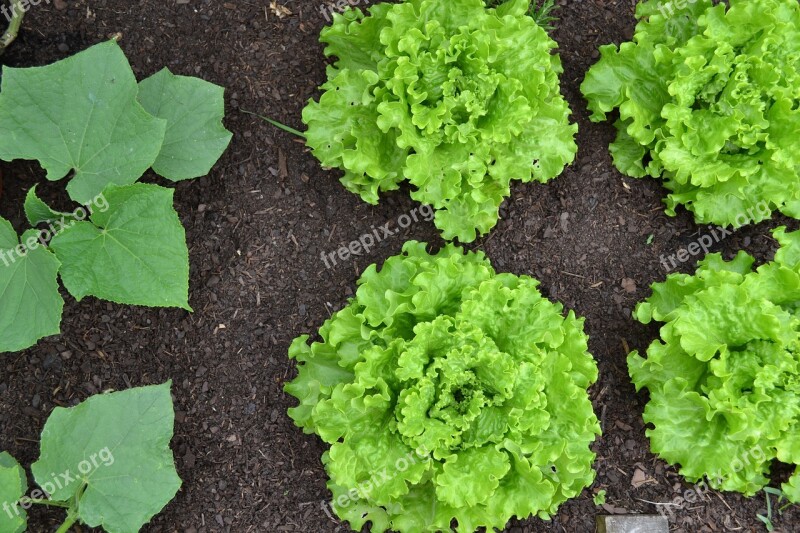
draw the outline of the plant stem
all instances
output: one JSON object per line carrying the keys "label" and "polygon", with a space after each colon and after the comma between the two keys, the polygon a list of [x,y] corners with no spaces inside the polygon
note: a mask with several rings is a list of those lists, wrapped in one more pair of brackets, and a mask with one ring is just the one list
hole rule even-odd
{"label": "plant stem", "polygon": [[7,29],[0,39],[0,54],[2,54],[5,50],[16,38],[23,19],[25,14],[25,10],[23,6],[23,0],[11,0],[11,6],[12,16]]}
{"label": "plant stem", "polygon": [[67,504],[68,512],[65,522],[60,526],[56,533],[67,533],[69,530],[79,519],[78,514],[79,502],[87,486],[85,482],[84,482],[72,498],[72,504]]}
{"label": "plant stem", "polygon": [[78,520],[77,511],[78,510],[70,508],[70,510],[67,515],[66,521],[59,527],[56,533],[67,533],[72,526]]}
{"label": "plant stem", "polygon": [[255,116],[261,119],[266,121],[272,125],[287,132],[302,138],[305,139],[305,134],[295,129],[269,118],[247,110],[240,109],[241,112]]}
{"label": "plant stem", "polygon": [[70,509],[70,504],[66,502],[52,500],[28,498],[27,501],[33,504],[49,506],[65,508]]}

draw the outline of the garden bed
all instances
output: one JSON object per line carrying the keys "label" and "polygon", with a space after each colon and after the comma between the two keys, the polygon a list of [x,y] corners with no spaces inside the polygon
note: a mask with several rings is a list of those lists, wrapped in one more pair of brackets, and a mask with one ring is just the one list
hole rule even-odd
{"label": "garden bed", "polygon": [[[2,59],[10,66],[44,65],[117,35],[139,79],[167,66],[176,74],[198,76],[226,87],[226,125],[235,135],[229,149],[208,177],[176,186],[175,206],[186,229],[191,264],[190,303],[196,312],[134,308],[88,299],[78,303],[67,297],[61,336],[45,339],[29,351],[1,356],[0,365],[0,447],[27,465],[36,459],[38,436],[52,407],[72,405],[98,392],[173,380],[176,414],[174,449],[183,489],[144,531],[331,531],[347,529],[332,518],[320,456],[324,448],[318,438],[304,435],[285,414],[294,401],[281,388],[295,373],[286,353],[292,338],[315,329],[353,294],[358,275],[368,265],[398,253],[406,239],[442,244],[437,232],[405,191],[387,194],[378,206],[369,206],[338,184],[339,171],[324,171],[300,141],[242,111],[261,113],[301,130],[300,111],[324,79],[325,62],[317,35],[326,22],[321,1],[292,0],[281,18],[268,2],[193,0],[135,2],[84,0],[36,5],[26,16],[21,36]],[[624,359],[629,348],[643,350],[658,332],[631,319],[631,309],[673,268],[668,258],[705,233],[684,210],[675,218],[664,216],[660,183],[623,177],[613,166],[607,148],[615,133],[611,124],[591,124],[579,86],[600,45],[630,39],[634,28],[633,1],[565,1],[554,32],[565,69],[561,87],[579,125],[577,160],[557,179],[547,184],[514,185],[495,229],[467,248],[484,250],[497,270],[536,276],[544,294],[585,317],[591,350],[600,368],[600,379],[590,392],[604,434],[595,444],[597,478],[591,490],[565,505],[550,523],[535,519],[509,523],[509,531],[593,532],[597,512],[652,513],[690,488],[675,471],[650,453],[641,416],[646,395],[634,393]],[[763,531],[757,515],[766,509],[763,493],[751,499],[710,490],[695,502],[671,507],[671,531]],[[776,215],[771,221],[738,230],[713,246],[728,258],[741,248],[763,260],[769,259],[777,246],[767,230],[782,224],[796,230],[797,223]],[[0,214],[19,228],[25,191],[44,176],[36,163],[4,165]],[[370,252],[346,258],[338,249],[381,226],[388,227]],[[31,514],[30,531],[51,531],[58,515],[36,509]],[[800,515],[794,507],[775,522],[784,531],[793,531]],[[593,504],[592,490],[607,490],[606,509]],[[41,184],[39,193],[52,199],[57,188]],[[674,270],[693,271],[693,257]]]}

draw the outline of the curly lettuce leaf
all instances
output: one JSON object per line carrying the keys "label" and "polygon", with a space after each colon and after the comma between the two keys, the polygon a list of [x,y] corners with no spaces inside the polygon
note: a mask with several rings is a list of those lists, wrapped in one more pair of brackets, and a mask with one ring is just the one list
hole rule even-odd
{"label": "curly lettuce leaf", "polygon": [[790,216],[800,217],[800,149],[796,140],[800,132],[800,67],[796,59],[800,51],[800,5],[794,0],[731,0],[730,7],[705,0],[685,3],[679,10],[674,4],[650,0],[639,5],[636,16],[640,19],[632,42],[600,47],[601,59],[589,70],[581,87],[595,121],[603,121],[614,109],[619,112],[617,140],[609,147],[618,170],[633,177],[661,177],[670,193],[666,199],[666,213],[672,216],[681,204],[694,213],[696,221],[735,227],[768,219],[776,209]]}
{"label": "curly lettuce leaf", "polygon": [[511,517],[552,516],[563,502],[578,495],[593,479],[591,443],[601,430],[585,390],[598,379],[597,366],[589,353],[582,320],[541,296],[534,278],[496,273],[482,253],[466,253],[451,244],[431,256],[423,243],[407,242],[401,255],[389,258],[380,270],[373,264],[362,275],[355,298],[320,328],[321,341],[308,344],[307,334],[295,340],[288,354],[298,361],[298,376],[284,388],[300,402],[288,413],[306,433],[315,433],[332,446],[321,458],[329,475],[334,510],[357,531],[370,521],[372,531],[446,531],[455,519],[461,532],[503,527]]}
{"label": "curly lettuce leaf", "polygon": [[[796,303],[800,298],[800,263],[798,259],[800,232],[786,233],[783,227],[773,233],[781,245],[773,261],[753,270],[753,258],[741,251],[733,261],[726,262],[716,253],[703,260],[694,275],[672,274],[665,282],[653,284],[653,295],[637,307],[635,317],[644,324],[654,319],[665,323],[660,332],[661,337],[649,346],[646,359],[634,351],[628,357],[629,372],[637,390],[647,387],[650,397],[643,419],[654,427],[647,430],[652,450],[671,464],[679,464],[681,474],[693,483],[707,476],[711,487],[753,495],[768,484],[771,460],[776,459],[789,464],[800,465],[800,335],[800,319]],[[799,502],[796,475],[783,485],[790,501]]]}
{"label": "curly lettuce leaf", "polygon": [[378,4],[369,8],[367,16],[357,8],[336,16],[332,25],[322,31],[321,41],[327,44],[325,53],[338,59],[329,69],[319,102],[311,101],[303,112],[307,143],[324,166],[344,169],[343,185],[369,203],[377,203],[380,192],[396,189],[406,179],[412,186],[411,197],[436,209],[435,223],[445,238],[470,242],[496,225],[500,203],[510,194],[510,180],[546,182],[559,174],[574,158],[577,150],[574,140],[577,126],[569,122],[570,109],[559,91],[560,58],[551,52],[557,45],[525,12],[528,2],[514,0],[488,10],[482,0],[413,0],[398,4]]}

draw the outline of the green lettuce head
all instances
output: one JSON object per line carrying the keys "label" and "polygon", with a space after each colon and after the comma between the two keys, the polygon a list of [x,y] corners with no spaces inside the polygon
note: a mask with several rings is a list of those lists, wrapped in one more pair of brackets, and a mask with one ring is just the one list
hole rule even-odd
{"label": "green lettuce head", "polygon": [[[679,204],[694,212],[697,222],[739,226],[737,219],[747,212],[752,223],[764,220],[776,209],[800,219],[800,13],[798,0],[731,0],[728,10],[723,2],[712,7],[710,0],[685,1],[682,10],[674,7],[675,2],[651,0],[638,6],[637,17],[641,19],[631,42],[601,47],[601,59],[590,69],[581,87],[595,121],[605,120],[607,112],[618,109],[617,138],[610,148],[617,169],[630,176],[663,176],[667,190],[667,214],[674,215]],[[755,209],[764,204],[770,209]]]}
{"label": "green lettuce head", "polygon": [[339,58],[328,70],[320,102],[310,102],[303,112],[307,143],[324,166],[344,169],[343,185],[367,202],[377,204],[379,192],[396,189],[405,178],[412,184],[411,197],[436,209],[435,223],[446,239],[475,240],[476,232],[487,233],[497,222],[499,205],[510,192],[510,180],[546,182],[558,175],[577,153],[574,136],[578,126],[569,124],[569,108],[559,91],[560,58],[550,53],[557,45],[526,13],[530,0],[510,0],[497,8],[487,9],[482,0],[410,0],[397,4],[380,3],[369,8],[369,17],[356,8],[335,16],[333,24],[322,31],[321,41],[327,44],[325,55]]}
{"label": "green lettuce head", "polygon": [[[651,396],[644,413],[644,421],[655,426],[647,430],[652,450],[671,464],[680,464],[680,473],[692,483],[706,477],[713,488],[753,495],[767,484],[770,465],[774,458],[791,465],[800,465],[800,287],[800,232],[786,233],[782,227],[773,232],[781,246],[773,261],[753,271],[753,258],[742,251],[730,262],[722,261],[720,254],[711,254],[701,261],[695,275],[671,274],[664,283],[654,283],[652,297],[637,306],[635,316],[641,323],[666,322],[660,331],[661,339],[651,343],[645,360],[634,351],[628,357],[629,372],[637,389],[647,388]],[[789,501],[800,502],[800,468],[782,488]]]}
{"label": "green lettuce head", "polygon": [[448,531],[454,518],[461,532],[504,527],[510,517],[549,516],[594,480],[592,444],[600,429],[586,390],[597,378],[597,368],[588,350],[582,320],[544,298],[537,289],[538,282],[530,277],[496,273],[482,253],[466,253],[450,244],[435,255],[426,254],[425,244],[412,241],[405,244],[402,254],[388,259],[380,271],[372,264],[361,277],[356,297],[321,326],[321,341],[309,345],[307,334],[293,341],[289,355],[298,361],[299,374],[285,389],[301,402],[288,413],[307,433],[315,433],[332,446],[322,459],[328,473],[334,511],[358,531],[369,520],[373,531],[427,532]]}

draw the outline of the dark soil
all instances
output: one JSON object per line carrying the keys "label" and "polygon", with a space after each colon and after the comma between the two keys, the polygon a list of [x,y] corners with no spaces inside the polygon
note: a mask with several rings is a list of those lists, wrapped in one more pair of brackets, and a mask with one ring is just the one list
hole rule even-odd
{"label": "dark soil", "polygon": [[[285,414],[292,401],[281,388],[295,373],[285,353],[292,338],[312,332],[353,293],[357,276],[366,266],[399,252],[404,241],[411,238],[441,244],[432,223],[420,222],[383,241],[369,253],[327,268],[319,257],[389,221],[396,229],[398,217],[417,207],[403,192],[387,195],[378,207],[369,206],[340,186],[337,172],[323,170],[301,142],[240,110],[257,111],[299,128],[301,109],[324,79],[325,60],[316,38],[325,21],[317,0],[278,0],[293,12],[280,20],[264,0],[72,0],[42,3],[27,15],[21,36],[3,59],[11,66],[43,65],[70,55],[117,34],[140,79],[167,65],[175,73],[202,77],[227,87],[227,126],[236,134],[229,150],[208,177],[176,186],[176,207],[186,227],[192,265],[190,301],[196,312],[136,308],[87,299],[79,304],[67,296],[61,335],[41,341],[35,348],[0,358],[0,445],[27,466],[38,457],[38,434],[53,407],[72,405],[98,392],[173,380],[177,418],[173,447],[184,486],[177,497],[144,531],[247,532],[346,530],[321,505],[329,496],[320,457],[324,447],[316,437],[304,435]],[[498,270],[538,277],[546,294],[586,317],[591,349],[600,366],[600,382],[590,391],[605,434],[596,443],[598,480],[579,498],[565,505],[550,523],[537,519],[511,522],[508,531],[592,532],[597,512],[656,513],[654,502],[670,502],[688,487],[674,469],[649,453],[641,415],[646,397],[635,393],[626,372],[626,349],[644,349],[658,332],[629,318],[635,303],[649,294],[648,285],[666,276],[661,260],[697,238],[699,230],[686,212],[674,219],[663,215],[662,189],[656,181],[623,178],[612,166],[606,147],[614,134],[611,124],[591,124],[578,88],[586,70],[597,58],[597,46],[630,38],[634,24],[632,0],[563,0],[556,32],[564,65],[563,90],[580,125],[578,160],[551,184],[516,185],[496,228],[472,248],[484,249]],[[755,515],[765,512],[763,494],[750,500],[735,494],[710,492],[706,499],[675,509],[672,531],[765,531]],[[22,228],[22,198],[29,187],[44,178],[36,164],[3,165],[5,180],[0,214]],[[742,248],[765,260],[776,247],[767,230],[787,221],[775,220],[736,232],[715,247],[729,256]],[[31,513],[31,532],[53,531],[60,514],[36,509]],[[800,530],[800,513],[791,509],[775,522],[785,532]],[[592,504],[592,490],[608,490],[606,510]]]}

